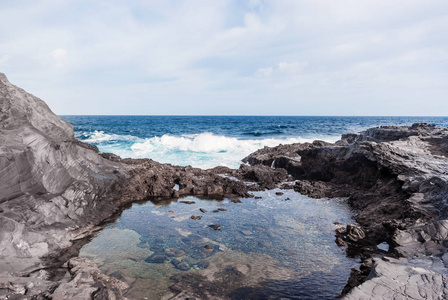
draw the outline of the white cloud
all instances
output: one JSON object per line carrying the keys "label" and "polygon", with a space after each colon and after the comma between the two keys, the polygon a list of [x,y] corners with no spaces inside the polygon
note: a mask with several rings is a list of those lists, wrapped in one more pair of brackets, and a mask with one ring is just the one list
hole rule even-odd
{"label": "white cloud", "polygon": [[67,64],[67,51],[64,49],[59,48],[54,50],[51,53],[51,55],[55,62],[57,67],[65,67]]}
{"label": "white cloud", "polygon": [[8,55],[4,55],[0,57],[0,65],[3,64],[5,64],[10,58],[10,56]]}
{"label": "white cloud", "polygon": [[258,77],[271,77],[274,72],[274,69],[271,67],[267,67],[269,68],[261,68],[256,71],[255,76]]}
{"label": "white cloud", "polygon": [[283,76],[287,75],[289,76],[298,74],[304,70],[308,65],[308,63],[306,62],[281,62],[275,67],[259,68],[255,73],[256,78],[257,77],[262,77]]}
{"label": "white cloud", "polygon": [[[387,111],[392,114],[448,114],[448,106],[444,105],[448,87],[448,60],[446,56],[448,29],[448,19],[441,12],[448,11],[448,0],[433,0],[430,4],[425,0],[307,1],[285,0],[214,1],[202,0],[168,1],[161,0],[124,2],[115,0],[90,2],[86,0],[72,1],[43,0],[23,2],[4,0],[0,2],[0,65],[12,82],[40,96],[58,113],[128,113],[145,114],[172,113],[176,114],[189,113],[196,107],[206,114],[228,114],[227,107],[235,114],[246,114],[248,108],[259,114],[282,113],[281,109],[287,105],[290,114],[381,114],[381,105],[393,101],[403,110]],[[425,111],[410,109],[418,106],[424,97]],[[277,113],[269,106],[274,97],[278,108]],[[351,104],[348,111],[339,103],[340,99]],[[374,100],[378,105],[372,108],[369,103]],[[419,87],[417,92],[409,87]]]}

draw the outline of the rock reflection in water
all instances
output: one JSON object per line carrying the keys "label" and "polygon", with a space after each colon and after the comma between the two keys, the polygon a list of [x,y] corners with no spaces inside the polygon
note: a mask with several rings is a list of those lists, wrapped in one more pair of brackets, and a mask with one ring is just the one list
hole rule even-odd
{"label": "rock reflection in water", "polygon": [[[191,296],[206,299],[255,299],[334,298],[343,287],[354,261],[345,257],[343,250],[334,244],[334,222],[351,223],[351,213],[344,201],[340,200],[311,199],[289,190],[276,194],[279,190],[253,193],[258,198],[242,199],[242,203],[234,203],[227,199],[220,201],[203,200],[193,197],[188,197],[176,202],[134,204],[130,209],[125,211],[117,222],[101,231],[91,242],[83,247],[80,255],[92,259],[106,273],[127,282],[131,287],[125,296],[131,299],[182,299]],[[191,219],[192,215],[201,215],[200,219]]]}

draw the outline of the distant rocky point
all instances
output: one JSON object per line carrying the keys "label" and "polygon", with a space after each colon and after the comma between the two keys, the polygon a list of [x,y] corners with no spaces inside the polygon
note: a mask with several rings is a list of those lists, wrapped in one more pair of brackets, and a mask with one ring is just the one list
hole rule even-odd
{"label": "distant rocky point", "polygon": [[343,294],[349,293],[345,299],[447,299],[448,257],[448,129],[426,124],[415,124],[411,126],[387,126],[369,129],[359,134],[346,134],[335,145],[319,141],[302,144],[282,145],[271,148],[265,147],[243,159],[252,165],[263,165],[285,170],[298,180],[293,187],[298,192],[314,197],[347,197],[351,206],[360,212],[355,218],[362,228],[350,225],[336,230],[336,242],[342,246],[347,246],[347,254],[351,256],[361,256],[362,262],[360,270],[353,270]]}
{"label": "distant rocky point", "polygon": [[[220,166],[209,170],[163,164],[147,159],[123,159],[111,153],[99,153],[97,147],[75,140],[72,126],[55,115],[42,100],[9,83],[5,75],[0,72],[0,299],[123,299],[128,284],[104,274],[90,261],[77,257],[79,250],[94,232],[101,229],[103,224],[117,217],[124,207],[135,201],[177,198],[186,195],[239,198],[250,196],[249,191],[277,187],[290,188],[312,197],[348,197],[350,205],[360,212],[355,219],[359,225],[338,225],[336,232],[336,243],[347,250],[347,255],[360,257],[363,263],[358,271],[354,269],[342,294],[348,299],[394,298],[399,299],[447,299],[448,229],[447,211],[448,189],[448,129],[426,124],[373,128],[359,134],[347,134],[334,144],[317,141],[311,143],[287,145],[261,149],[245,158],[246,164],[235,170]],[[256,183],[247,186],[246,181]]]}

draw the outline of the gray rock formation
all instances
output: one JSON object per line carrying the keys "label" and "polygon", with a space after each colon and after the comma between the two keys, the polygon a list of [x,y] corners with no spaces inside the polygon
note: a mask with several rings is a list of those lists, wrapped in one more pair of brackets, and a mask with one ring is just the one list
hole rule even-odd
{"label": "gray rock formation", "polygon": [[63,249],[68,249],[74,241],[92,232],[93,225],[110,215],[117,208],[104,197],[117,177],[114,173],[122,171],[122,167],[99,156],[93,147],[75,140],[72,126],[54,115],[44,102],[9,83],[4,74],[0,74],[0,278],[2,294],[15,293],[33,295],[46,290],[55,284],[48,281],[48,273],[43,269],[53,264],[52,255],[59,255]]}
{"label": "gray rock formation", "polygon": [[[123,160],[117,156],[105,153],[99,154],[97,147],[75,140],[72,126],[55,115],[42,100],[9,83],[5,75],[0,72],[0,300],[13,295],[18,299],[30,297],[52,297],[56,299],[80,299],[88,294],[97,299],[109,299],[105,295],[115,295],[113,299],[121,299],[123,284],[100,275],[90,262],[77,263],[76,271],[72,271],[75,261],[65,262],[75,256],[87,237],[97,230],[102,229],[98,225],[121,211],[126,204],[139,200],[178,197],[184,195],[246,196],[248,189],[244,183],[227,178],[212,170],[208,171],[190,167],[178,167],[146,160]],[[53,269],[58,270],[63,264],[70,280],[59,281],[54,279]],[[89,274],[88,279],[79,284],[78,276],[85,278]],[[177,183],[179,190],[174,188]]]}
{"label": "gray rock formation", "polygon": [[[262,149],[244,159],[251,164],[261,164],[285,169],[298,180],[295,186],[296,191],[315,197],[349,197],[350,204],[359,211],[356,219],[362,227],[362,235],[357,234],[355,240],[350,235],[354,228],[339,228],[337,232],[337,244],[347,245],[347,255],[360,255],[363,260],[360,271],[354,269],[344,292],[348,292],[352,287],[366,281],[347,295],[348,299],[446,299],[447,295],[446,267],[448,244],[448,222],[447,218],[448,184],[448,129],[425,124],[415,124],[410,127],[389,126],[370,129],[358,135],[352,134],[343,136],[343,139],[333,144],[322,143],[285,145]],[[377,250],[377,245],[385,242],[390,245],[386,257],[383,250]]]}
{"label": "gray rock formation", "polygon": [[[349,197],[350,204],[360,212],[356,219],[360,227],[350,225],[338,228],[337,243],[346,246],[348,255],[359,255],[363,261],[360,270],[354,270],[344,291],[348,299],[395,298],[414,298],[443,299],[447,297],[448,231],[447,209],[448,187],[448,129],[424,124],[415,124],[411,127],[390,126],[370,129],[360,134],[348,134],[333,145],[319,141],[261,149],[245,158],[252,166],[243,165],[238,171],[220,167],[208,170],[162,164],[146,159],[138,160],[124,159],[109,153],[98,153],[98,148],[75,140],[72,126],[53,114],[44,102],[9,83],[5,76],[0,73],[0,299],[124,299],[127,284],[103,274],[88,260],[76,258],[78,250],[92,233],[100,229],[103,222],[117,216],[125,205],[138,200],[175,198],[185,195],[244,197],[252,190],[292,185],[296,191],[315,197]],[[255,182],[249,186],[242,181]]]}

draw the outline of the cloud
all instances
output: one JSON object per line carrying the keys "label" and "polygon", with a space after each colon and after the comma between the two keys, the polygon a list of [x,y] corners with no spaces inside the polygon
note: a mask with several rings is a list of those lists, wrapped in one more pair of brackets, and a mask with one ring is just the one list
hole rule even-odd
{"label": "cloud", "polygon": [[275,67],[259,68],[255,73],[256,78],[257,77],[262,77],[283,76],[289,76],[297,74],[301,72],[307,67],[308,63],[306,62],[281,62]]}
{"label": "cloud", "polygon": [[55,62],[57,67],[65,67],[67,64],[67,51],[64,49],[59,48],[54,50],[51,53],[51,55]]}
{"label": "cloud", "polygon": [[[430,5],[424,0],[333,1],[259,0],[236,1],[232,0],[214,1],[201,0],[167,1],[160,0],[123,2],[118,0],[104,1],[65,1],[49,0],[23,1],[4,0],[0,2],[0,65],[11,81],[44,99],[57,113],[74,114],[248,114],[377,114],[448,114],[445,97],[448,92],[448,52],[448,20],[442,12],[448,11],[448,1],[434,0]],[[381,107],[392,102],[395,108],[384,111]]]}
{"label": "cloud", "polygon": [[10,56],[8,55],[4,55],[0,57],[0,65],[5,64],[10,58]]}
{"label": "cloud", "polygon": [[274,68],[270,67],[266,67],[268,68],[260,68],[256,71],[255,76],[258,77],[271,77],[274,72]]}

